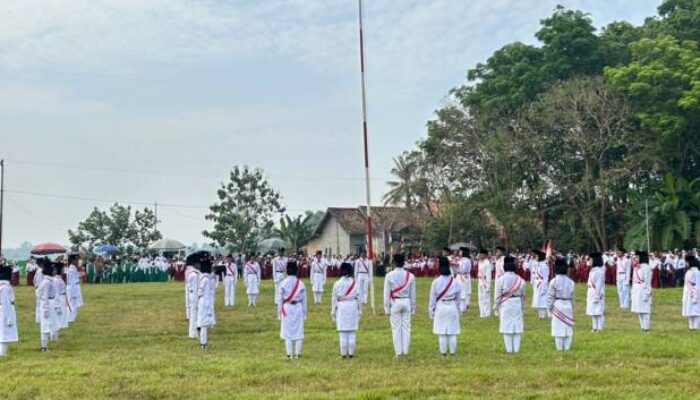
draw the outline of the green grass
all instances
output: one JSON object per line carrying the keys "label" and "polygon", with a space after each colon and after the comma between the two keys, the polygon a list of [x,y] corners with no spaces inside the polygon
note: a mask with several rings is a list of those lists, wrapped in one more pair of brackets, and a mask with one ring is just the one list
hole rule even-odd
{"label": "green grass", "polygon": [[[617,309],[615,289],[608,286],[607,331],[596,334],[590,332],[590,319],[584,316],[584,284],[578,287],[575,311],[577,322],[573,350],[565,354],[555,352],[549,322],[535,319],[535,312],[528,307],[521,354],[505,355],[496,317],[482,321],[475,316],[475,297],[469,315],[463,318],[457,357],[445,359],[437,355],[437,341],[427,314],[428,279],[419,279],[419,310],[414,320],[411,354],[403,360],[394,360],[388,318],[366,310],[358,334],[357,358],[347,361],[338,359],[337,334],[329,317],[328,290],[322,306],[310,305],[303,359],[286,361],[272,302],[271,282],[264,282],[258,309],[246,310],[243,286],[237,288],[237,307],[223,310],[222,287],[217,293],[217,323],[209,338],[210,349],[203,353],[196,342],[187,338],[182,284],[171,283],[83,286],[85,302],[77,322],[61,333],[60,343],[52,345],[49,353],[40,353],[38,327],[33,321],[34,293],[28,286],[16,288],[21,342],[11,345],[9,357],[0,360],[0,399],[24,398],[28,399],[123,398],[128,399],[193,398],[412,398],[416,399],[481,397],[526,399],[539,398],[700,398],[700,334],[689,333],[686,320],[680,316],[680,290],[655,290],[651,334],[640,334],[636,315]],[[378,278],[376,285],[378,295],[382,284]],[[382,311],[378,296],[378,312]]]}

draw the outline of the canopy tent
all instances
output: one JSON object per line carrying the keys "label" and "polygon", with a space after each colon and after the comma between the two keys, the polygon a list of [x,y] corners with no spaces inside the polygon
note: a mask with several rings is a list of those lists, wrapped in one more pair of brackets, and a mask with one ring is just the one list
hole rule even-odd
{"label": "canopy tent", "polygon": [[479,250],[473,245],[465,242],[458,242],[449,245],[448,248],[453,251],[456,251],[463,247],[468,248],[471,252],[475,252]]}
{"label": "canopy tent", "polygon": [[92,250],[93,253],[98,254],[113,254],[118,252],[118,248],[116,246],[109,244],[102,244],[104,245],[99,245],[94,247]]}
{"label": "canopy tent", "polygon": [[164,238],[154,242],[150,244],[148,248],[152,250],[155,250],[163,252],[166,251],[177,251],[185,249],[186,247],[184,244],[176,240]]}
{"label": "canopy tent", "polygon": [[278,237],[272,237],[274,238],[269,238],[261,241],[258,246],[258,251],[261,253],[267,253],[276,251],[280,248],[290,249],[291,245],[290,243]]}
{"label": "canopy tent", "polygon": [[33,255],[43,255],[62,254],[67,252],[67,250],[59,244],[51,242],[46,242],[38,245],[32,248],[30,252]]}

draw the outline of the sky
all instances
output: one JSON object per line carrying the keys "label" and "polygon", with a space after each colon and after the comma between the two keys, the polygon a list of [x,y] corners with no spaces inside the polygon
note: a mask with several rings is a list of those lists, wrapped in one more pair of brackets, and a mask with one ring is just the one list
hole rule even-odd
{"label": "sky", "polygon": [[[0,157],[6,161],[4,247],[14,247],[23,242],[67,241],[67,230],[75,227],[94,207],[107,208],[116,201],[142,208],[157,202],[161,233],[186,243],[205,242],[200,233],[210,225],[203,218],[220,185],[235,164],[263,169],[272,185],[280,191],[290,214],[341,206],[356,206],[365,203],[356,0],[1,0],[0,5]],[[639,24],[654,13],[661,0],[469,0],[365,0],[365,18],[372,202],[379,205],[394,158],[425,135],[425,125],[453,87],[464,84],[466,72],[505,44],[517,41],[534,44],[539,21],[551,14],[557,4],[590,12],[597,28],[617,19]]]}

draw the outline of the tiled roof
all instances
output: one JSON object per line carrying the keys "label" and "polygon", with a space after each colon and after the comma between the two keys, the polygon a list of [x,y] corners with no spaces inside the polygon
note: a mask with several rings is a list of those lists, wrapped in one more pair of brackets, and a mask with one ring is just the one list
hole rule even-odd
{"label": "tiled roof", "polygon": [[[372,213],[373,227],[375,231],[387,231],[400,232],[408,229],[415,230],[422,230],[428,217],[425,212],[399,207],[372,207]],[[326,214],[315,231],[315,235],[320,235],[331,216],[335,218],[343,229],[349,234],[353,235],[362,234],[366,234],[366,207],[362,206],[357,208],[328,208]]]}

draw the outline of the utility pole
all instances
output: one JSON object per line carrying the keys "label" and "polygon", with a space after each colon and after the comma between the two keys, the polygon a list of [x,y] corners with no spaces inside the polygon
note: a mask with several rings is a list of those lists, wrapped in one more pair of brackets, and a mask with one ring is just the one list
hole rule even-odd
{"label": "utility pole", "polygon": [[156,201],[154,204],[154,213],[155,217],[154,226],[154,233],[157,232],[158,218],[158,204]]}
{"label": "utility pole", "polygon": [[2,246],[3,232],[4,234],[3,228],[3,224],[4,202],[4,185],[5,181],[4,176],[4,159],[0,159],[0,257],[2,254]]}

